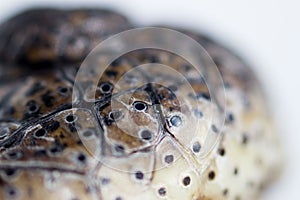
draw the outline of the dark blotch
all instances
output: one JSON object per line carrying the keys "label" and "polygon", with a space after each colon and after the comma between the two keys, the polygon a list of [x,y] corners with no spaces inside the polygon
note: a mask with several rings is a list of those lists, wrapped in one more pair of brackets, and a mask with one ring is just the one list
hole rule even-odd
{"label": "dark blotch", "polygon": [[146,58],[148,59],[150,63],[159,63],[159,58],[157,56],[153,55],[149,56]]}
{"label": "dark blotch", "polygon": [[8,168],[9,169],[5,169],[4,171],[6,175],[6,176],[10,177],[15,175],[16,173],[16,169]]}
{"label": "dark blotch", "polygon": [[106,178],[101,178],[100,180],[102,185],[108,185],[110,183],[110,179]]}
{"label": "dark blotch", "polygon": [[209,94],[200,92],[195,95],[193,94],[188,95],[191,97],[191,98],[199,100],[202,99],[204,99],[208,101],[212,99],[210,98]]}
{"label": "dark blotch", "polygon": [[53,132],[57,130],[60,126],[60,122],[56,121],[51,121],[48,125],[47,127],[46,127],[49,132]]}
{"label": "dark blotch", "polygon": [[115,67],[119,66],[120,64],[121,66],[122,60],[121,58],[117,58],[119,59],[115,59],[110,65],[110,66]]}
{"label": "dark blotch", "polygon": [[141,138],[144,140],[148,141],[152,139],[152,135],[151,131],[147,130],[143,130],[141,133]]}
{"label": "dark blotch", "polygon": [[54,145],[56,146],[53,146],[50,148],[48,150],[49,155],[53,156],[52,155],[56,156],[54,155],[59,155],[63,150],[63,146],[59,145]]}
{"label": "dark blotch", "polygon": [[123,145],[115,145],[115,147],[114,147],[116,152],[120,153],[124,153],[125,149]]}
{"label": "dark blotch", "polygon": [[220,156],[224,156],[225,154],[225,149],[224,148],[220,148],[219,150],[218,148],[218,153]]}
{"label": "dark blotch", "polygon": [[85,162],[86,164],[86,156],[82,153],[80,153],[77,157],[77,159],[79,162],[84,164]]}
{"label": "dark blotch", "polygon": [[41,96],[41,99],[46,107],[52,107],[54,104],[55,98],[52,96],[50,91],[47,91],[46,93]]}
{"label": "dark blotch", "polygon": [[115,78],[117,76],[118,72],[111,70],[106,70],[105,73],[108,77],[113,78]]}
{"label": "dark blotch", "polygon": [[30,115],[36,114],[38,113],[40,109],[36,102],[33,100],[31,101],[29,101],[26,106],[26,113],[28,113]]}
{"label": "dark blotch", "polygon": [[195,117],[198,118],[202,118],[203,116],[203,114],[200,110],[196,109],[195,108],[194,113]]}
{"label": "dark blotch", "polygon": [[228,189],[224,189],[226,190],[223,190],[223,196],[227,196],[228,194]]}
{"label": "dark blotch", "polygon": [[201,145],[198,141],[194,143],[192,147],[193,152],[195,153],[199,153],[201,149]]}
{"label": "dark blotch", "polygon": [[189,71],[193,68],[191,65],[183,65],[183,67],[184,71],[188,72]]}
{"label": "dark blotch", "polygon": [[68,124],[68,128],[71,133],[77,132],[77,129],[75,125],[73,124]]}
{"label": "dark blotch", "polygon": [[22,156],[23,158],[23,153],[20,151],[12,151],[14,152],[9,152],[7,155],[8,158],[12,160],[16,160],[21,158]]}
{"label": "dark blotch", "polygon": [[248,139],[249,140],[247,135],[245,134],[243,134],[242,139],[242,144],[245,145],[248,143]]}
{"label": "dark blotch", "polygon": [[239,168],[235,168],[234,171],[234,175],[238,175],[239,170],[237,169]]}
{"label": "dark blotch", "polygon": [[210,171],[208,175],[209,180],[213,180],[215,177],[215,172],[214,171]]}
{"label": "dark blotch", "polygon": [[26,90],[25,96],[27,97],[35,95],[37,93],[45,88],[45,87],[41,82],[38,82],[34,83],[32,87],[27,91]]}
{"label": "dark blotch", "polygon": [[144,174],[140,171],[137,171],[135,174],[135,178],[139,180],[142,180],[144,178]]}
{"label": "dark blotch", "polygon": [[14,198],[18,195],[18,191],[16,187],[8,186],[5,188],[5,196],[9,199]]}
{"label": "dark blotch", "polygon": [[59,87],[57,90],[58,94],[60,94],[62,96],[67,96],[69,89],[66,87]]}
{"label": "dark blotch", "polygon": [[229,113],[226,118],[226,121],[229,123],[233,123],[234,121],[234,115],[231,113]]}
{"label": "dark blotch", "polygon": [[165,196],[167,192],[166,189],[167,188],[161,187],[163,188],[159,188],[158,193],[160,196]]}
{"label": "dark blotch", "polygon": [[213,131],[213,132],[218,133],[219,131],[215,125],[212,125],[211,128]]}
{"label": "dark blotch", "polygon": [[91,137],[94,135],[94,131],[90,130],[87,130],[83,132],[83,136],[86,138],[90,138]]}

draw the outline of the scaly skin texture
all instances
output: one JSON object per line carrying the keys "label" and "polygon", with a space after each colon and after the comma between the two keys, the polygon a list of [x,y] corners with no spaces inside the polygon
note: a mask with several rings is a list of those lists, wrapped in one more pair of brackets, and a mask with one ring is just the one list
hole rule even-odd
{"label": "scaly skin texture", "polygon": [[[71,10],[38,9],[22,13],[1,25],[0,34],[0,160],[0,199],[49,199],[152,200],[156,199],[183,200],[253,200],[258,198],[262,190],[274,179],[281,169],[281,149],[267,107],[264,95],[254,74],[243,62],[230,51],[204,36],[184,30],[180,30],[200,43],[208,52],[219,69],[225,84],[227,114],[223,128],[210,123],[211,116],[216,116],[221,120],[223,116],[212,101],[207,86],[198,72],[185,60],[173,54],[160,50],[141,50],[128,53],[119,58],[110,65],[99,80],[97,73],[101,68],[105,55],[92,63],[96,68],[78,77],[76,81],[85,87],[78,90],[73,88],[77,70],[86,55],[100,42],[111,35],[133,27],[127,19],[119,14],[105,10]],[[199,156],[206,137],[209,131],[222,135],[218,144],[204,159]],[[126,73],[144,63],[160,63],[171,67],[187,79],[182,79],[172,72],[163,70],[157,65],[151,66],[150,71],[136,70],[127,77]],[[140,85],[142,80],[148,80],[149,84]],[[210,66],[209,62],[205,62],[207,71]],[[89,109],[81,105],[91,104]],[[214,88],[218,91],[225,88]],[[99,83],[92,87],[93,82]]]}

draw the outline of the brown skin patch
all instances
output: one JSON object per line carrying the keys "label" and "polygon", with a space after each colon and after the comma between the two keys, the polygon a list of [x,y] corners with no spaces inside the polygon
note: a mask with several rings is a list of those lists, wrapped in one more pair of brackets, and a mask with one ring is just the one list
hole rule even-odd
{"label": "brown skin patch", "polygon": [[[54,74],[56,73],[52,73],[45,75],[33,76],[27,79],[27,81],[20,87],[15,92],[5,106],[14,108],[14,113],[5,113],[5,116],[1,117],[16,119],[14,120],[19,120],[31,118],[37,118],[46,114],[53,111],[60,106],[71,102],[72,98],[72,85],[66,81],[61,79]],[[61,88],[66,88],[62,93]]]}
{"label": "brown skin patch", "polygon": [[[46,168],[48,169],[53,168],[59,170],[67,170],[65,169],[76,171],[79,173],[85,173],[95,167],[94,161],[90,151],[92,149],[87,149],[82,143],[78,143],[80,140],[79,133],[83,130],[89,130],[96,127],[95,121],[91,120],[91,116],[90,113],[83,111],[75,111],[73,114],[72,109],[68,111],[65,111],[58,114],[51,119],[43,122],[35,127],[30,127],[25,131],[26,133],[24,137],[18,146],[14,148],[8,149],[0,155],[0,160],[3,166],[15,161],[19,165],[26,165],[28,163],[32,162],[36,163],[36,168]],[[74,119],[76,116],[76,122],[70,124],[65,120],[69,115],[74,115]],[[76,130],[70,129],[70,125],[76,127]],[[46,129],[42,132],[36,132],[42,129]]]}
{"label": "brown skin patch", "polygon": [[[0,38],[0,47],[0,59],[5,62],[15,62],[25,64],[29,67],[35,66],[39,68],[42,67],[41,63],[52,66],[56,63],[68,61],[73,63],[80,62],[98,43],[102,41],[108,36],[125,30],[131,27],[125,17],[116,13],[106,10],[89,9],[83,10],[75,10],[65,11],[53,9],[38,9],[31,11],[26,11],[15,17],[10,19],[5,23],[1,25]],[[7,41],[7,37],[13,38]],[[21,42],[24,45],[20,46]]]}
{"label": "brown skin patch", "polygon": [[[45,199],[45,197],[49,199],[54,199],[58,197],[58,196],[62,197],[66,191],[70,191],[74,198],[87,199],[93,199],[97,196],[97,192],[93,189],[88,194],[86,191],[87,188],[92,188],[91,184],[88,181],[83,175],[73,174],[69,172],[51,171],[35,169],[21,169],[18,177],[11,183],[5,181],[0,178],[0,184],[3,180],[3,184],[12,186],[17,189],[19,199],[30,199],[34,200]],[[1,198],[3,197],[5,192],[6,187],[0,187],[0,194]],[[30,185],[27,184],[30,183]]]}

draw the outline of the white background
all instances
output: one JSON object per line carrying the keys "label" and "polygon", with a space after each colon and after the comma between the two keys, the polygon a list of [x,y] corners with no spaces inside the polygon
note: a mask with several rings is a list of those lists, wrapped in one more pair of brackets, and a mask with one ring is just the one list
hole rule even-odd
{"label": "white background", "polygon": [[135,22],[142,25],[153,25],[158,24],[177,25],[183,27],[189,27],[209,34],[233,49],[239,54],[243,56],[253,67],[262,81],[269,96],[269,100],[279,127],[281,128],[280,135],[286,151],[285,171],[280,181],[272,186],[262,199],[269,200],[281,200],[285,199],[294,200],[300,200],[300,133],[299,129],[300,121],[300,109],[297,107],[300,102],[300,68],[299,64],[300,58],[300,3],[295,0],[228,0],[224,1],[220,0],[154,0],[148,1],[134,0],[107,0],[103,1],[91,0],[75,0],[71,1],[53,0],[36,1],[32,0],[5,0],[0,2],[0,21],[17,11],[32,5],[48,5],[64,7],[68,8],[89,5],[95,7],[95,5],[104,6],[118,10],[128,16]]}

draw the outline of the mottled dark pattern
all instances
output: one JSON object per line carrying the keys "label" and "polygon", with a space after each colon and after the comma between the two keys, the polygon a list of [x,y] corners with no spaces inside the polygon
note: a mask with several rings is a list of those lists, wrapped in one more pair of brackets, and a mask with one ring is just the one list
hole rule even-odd
{"label": "mottled dark pattern", "polygon": [[[268,111],[263,93],[255,76],[243,61],[227,49],[205,36],[185,30],[179,30],[198,41],[208,52],[220,71],[226,88],[214,88],[217,90],[224,89],[226,93],[226,121],[223,129],[211,123],[212,112],[221,119],[220,112],[212,101],[207,85],[202,78],[189,62],[171,53],[160,50],[141,50],[128,53],[111,63],[100,79],[96,75],[102,65],[101,59],[93,64],[95,68],[76,78],[83,88],[73,88],[76,73],[82,61],[95,46],[106,38],[121,31],[134,27],[125,17],[112,11],[94,9],[74,10],[36,9],[24,12],[10,19],[0,26],[0,199],[90,199],[117,200],[150,199],[188,200],[229,199],[250,200],[257,199],[262,189],[279,171],[281,159],[281,153]],[[212,152],[204,158],[199,157],[208,132],[219,134],[223,133],[220,142]],[[145,63],[159,63],[169,66],[177,72],[184,75],[186,79],[180,79],[176,74],[164,71],[157,65],[151,66],[151,77],[148,70],[139,69],[127,76],[126,73]],[[205,60],[207,71],[212,67],[209,61]],[[141,80],[147,80],[147,84],[140,85]],[[82,105],[92,105],[88,109]]]}

